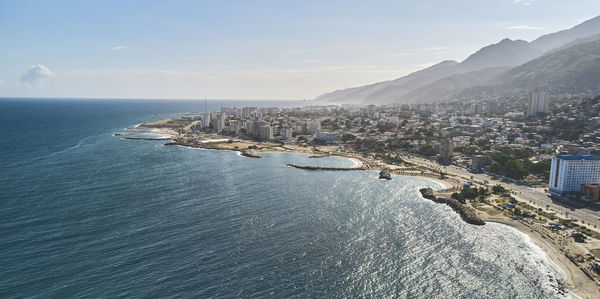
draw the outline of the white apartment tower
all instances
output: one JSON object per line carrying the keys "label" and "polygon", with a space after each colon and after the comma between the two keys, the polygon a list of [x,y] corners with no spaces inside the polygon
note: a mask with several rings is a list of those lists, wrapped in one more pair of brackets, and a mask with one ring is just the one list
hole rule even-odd
{"label": "white apartment tower", "polygon": [[531,92],[530,95],[528,107],[528,116],[535,116],[539,113],[548,113],[549,108],[550,96],[546,88],[542,87],[538,87]]}
{"label": "white apartment tower", "polygon": [[315,119],[311,120],[308,126],[309,133],[313,134],[319,132],[320,132],[321,128],[321,123],[318,119]]}
{"label": "white apartment tower", "polygon": [[549,190],[552,192],[560,194],[566,194],[580,191],[582,184],[600,184],[600,156],[596,155],[556,155],[552,160],[550,173]]}

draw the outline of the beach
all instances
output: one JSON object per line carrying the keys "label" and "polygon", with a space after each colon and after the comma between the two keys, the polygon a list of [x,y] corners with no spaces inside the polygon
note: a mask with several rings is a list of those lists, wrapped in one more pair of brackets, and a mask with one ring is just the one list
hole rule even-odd
{"label": "beach", "polygon": [[[199,148],[237,151],[248,157],[260,157],[260,153],[267,152],[290,152],[310,154],[312,159],[330,156],[337,156],[349,159],[355,163],[353,167],[368,170],[375,170],[388,169],[392,176],[407,176],[418,177],[432,181],[439,184],[440,188],[436,191],[436,195],[450,196],[450,194],[459,190],[466,181],[463,177],[452,175],[441,177],[438,169],[433,169],[426,166],[418,166],[416,161],[403,157],[404,165],[389,164],[369,154],[340,151],[336,146],[304,146],[246,140],[211,134],[191,135],[188,130],[190,126],[183,126],[175,120],[163,120],[155,122],[142,124],[137,128],[149,128],[155,133],[171,135],[173,142],[167,144]],[[576,243],[562,231],[556,232],[543,225],[546,223],[536,223],[525,220],[512,220],[506,212],[499,209],[504,199],[497,197],[491,197],[497,201],[496,205],[488,203],[472,203],[471,207],[482,220],[507,225],[529,236],[536,245],[542,248],[552,262],[566,274],[565,288],[583,298],[600,298],[600,290],[585,262],[578,263],[573,260],[585,255],[592,248],[600,245],[596,239],[589,240],[586,246]]]}

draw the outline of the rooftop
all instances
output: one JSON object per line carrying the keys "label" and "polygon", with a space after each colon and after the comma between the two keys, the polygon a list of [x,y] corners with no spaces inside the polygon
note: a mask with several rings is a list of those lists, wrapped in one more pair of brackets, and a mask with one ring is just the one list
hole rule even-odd
{"label": "rooftop", "polygon": [[558,158],[564,160],[600,160],[600,155],[564,155],[560,154],[555,156]]}

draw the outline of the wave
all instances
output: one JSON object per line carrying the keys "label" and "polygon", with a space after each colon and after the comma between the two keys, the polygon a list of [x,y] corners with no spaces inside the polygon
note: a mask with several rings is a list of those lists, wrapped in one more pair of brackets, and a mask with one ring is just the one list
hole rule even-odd
{"label": "wave", "polygon": [[79,141],[74,145],[70,147],[54,152],[28,160],[24,161],[20,161],[12,164],[9,164],[8,167],[18,167],[22,166],[38,161],[51,158],[57,155],[63,154],[79,148],[85,145],[85,142],[93,136],[87,136]]}

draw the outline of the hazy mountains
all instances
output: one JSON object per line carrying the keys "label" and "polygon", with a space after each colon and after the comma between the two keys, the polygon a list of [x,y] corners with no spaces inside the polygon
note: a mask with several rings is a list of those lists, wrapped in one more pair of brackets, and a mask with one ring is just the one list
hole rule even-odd
{"label": "hazy mountains", "polygon": [[584,22],[570,29],[542,36],[532,42],[505,39],[496,44],[489,45],[472,54],[462,62],[446,61],[397,79],[363,86],[335,91],[320,96],[315,100],[346,103],[364,103],[427,102],[442,101],[456,98],[463,99],[485,96],[500,96],[512,94],[524,93],[538,85],[548,85],[553,93],[566,93],[595,92],[600,91],[600,81],[598,60],[600,55],[600,37],[600,16]]}

